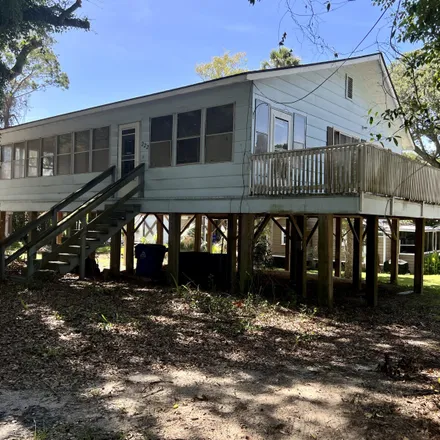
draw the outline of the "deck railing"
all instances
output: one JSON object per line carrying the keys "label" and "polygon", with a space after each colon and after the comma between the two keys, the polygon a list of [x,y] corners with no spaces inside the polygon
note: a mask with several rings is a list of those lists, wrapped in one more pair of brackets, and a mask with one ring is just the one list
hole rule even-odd
{"label": "deck railing", "polygon": [[317,195],[337,195],[367,193],[382,196],[394,197],[413,201],[440,204],[440,169],[430,166],[374,145],[363,143],[278,152],[253,155],[251,159],[251,195],[276,196]]}

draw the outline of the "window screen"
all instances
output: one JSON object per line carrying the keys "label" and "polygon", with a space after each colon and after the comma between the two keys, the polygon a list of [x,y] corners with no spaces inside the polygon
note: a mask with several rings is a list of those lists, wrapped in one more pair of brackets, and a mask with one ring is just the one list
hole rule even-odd
{"label": "window screen", "polygon": [[94,129],[93,132],[92,159],[92,171],[95,172],[105,171],[109,166],[109,127],[104,127],[102,128]]}
{"label": "window screen", "polygon": [[12,177],[12,159],[13,147],[11,146],[3,146],[1,149],[1,178],[4,179],[11,179]]}
{"label": "window screen", "polygon": [[269,139],[269,116],[270,110],[268,104],[259,100],[256,100],[255,121],[255,143],[254,152],[257,154],[264,153],[268,153]]}
{"label": "window screen", "polygon": [[173,115],[158,117],[151,119],[150,153],[150,167],[164,167],[171,166],[171,152],[172,144],[173,122]]}
{"label": "window screen", "polygon": [[28,152],[27,175],[29,177],[35,177],[39,175],[38,165],[39,161],[40,149],[40,145],[41,143],[39,139],[37,140],[28,141]]}
{"label": "window screen", "polygon": [[13,171],[14,169],[13,176],[15,178],[24,178],[25,176],[25,168],[26,148],[26,144],[23,142],[14,145],[14,162]]}
{"label": "window screen", "polygon": [[53,137],[43,139],[42,143],[41,164],[41,172],[42,176],[53,176],[54,174],[55,153],[56,145],[56,139],[57,138]]}
{"label": "window screen", "polygon": [[74,160],[74,173],[85,173],[89,171],[90,137],[90,130],[78,132],[75,133]]}
{"label": "window screen", "polygon": [[177,137],[176,164],[182,164],[196,163],[200,162],[200,141],[201,119],[201,110],[193,111],[179,114],[178,116]]}
{"label": "window screen", "polygon": [[71,174],[72,138],[72,133],[68,133],[60,136],[58,136],[58,143],[57,166],[57,174],[62,175]]}
{"label": "window screen", "polygon": [[234,108],[232,104],[210,108],[207,109],[206,120],[205,157],[205,163],[223,162],[232,161],[233,132],[234,118]]}
{"label": "window screen", "polygon": [[294,149],[306,149],[306,123],[307,121],[305,116],[298,114],[294,114]]}

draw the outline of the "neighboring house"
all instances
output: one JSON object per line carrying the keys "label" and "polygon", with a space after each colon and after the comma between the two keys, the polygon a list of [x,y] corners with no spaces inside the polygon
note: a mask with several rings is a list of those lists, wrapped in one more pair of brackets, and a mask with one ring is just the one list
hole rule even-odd
{"label": "neighboring house", "polygon": [[[410,273],[414,273],[415,244],[416,240],[415,235],[416,229],[414,225],[402,223],[399,227],[399,259],[407,262]],[[285,267],[286,247],[286,236],[282,230],[272,221],[270,229],[271,250],[276,264],[281,267]],[[387,220],[379,221],[378,246],[378,260],[382,269],[385,261],[391,260],[391,230]],[[425,247],[424,252],[426,256],[435,252],[440,252],[440,226],[435,227],[425,226]],[[309,262],[317,261],[318,235],[316,232],[309,242],[307,253]],[[344,231],[341,244],[341,260],[345,264],[346,246],[347,242]],[[307,228],[310,233],[316,221],[315,219],[309,219]],[[285,218],[280,217],[276,220],[281,226],[285,228],[286,222]],[[363,255],[365,258],[366,250],[364,245]]]}
{"label": "neighboring house", "polygon": [[[138,213],[165,214],[170,216],[170,253],[177,236],[173,226],[181,214],[210,214],[225,219],[230,215],[248,216],[241,222],[243,234],[249,237],[247,222],[255,215],[268,213],[281,216],[288,214],[315,216],[338,215],[421,218],[440,218],[440,187],[422,185],[425,179],[438,171],[428,167],[414,173],[417,163],[401,156],[402,150],[413,150],[412,138],[403,130],[399,130],[401,120],[389,125],[377,119],[372,126],[368,123],[369,111],[379,114],[398,103],[382,55],[374,54],[350,59],[250,72],[74,112],[24,124],[1,131],[0,211],[44,211],[86,184],[87,191],[80,191],[51,211],[53,228],[45,237],[51,237],[72,220],[72,215],[58,226],[54,214],[57,210],[74,211],[73,217],[78,220],[86,211],[106,209],[107,217],[112,213],[110,204],[120,199],[119,211],[129,208],[112,222],[107,234],[97,235],[96,243],[118,231]],[[399,146],[391,142],[376,146],[368,143],[374,133],[380,133],[383,139],[396,134],[400,136]],[[252,255],[241,252],[246,264],[240,264],[242,272],[247,274]],[[178,267],[178,257],[170,255],[173,271]],[[111,181],[125,176],[124,180],[112,186]],[[116,170],[100,175],[112,165]],[[53,258],[60,253],[54,248]],[[20,252],[30,251],[25,246]]]}
{"label": "neighboring house", "polygon": [[[410,273],[414,273],[415,265],[414,259],[415,255],[416,238],[415,236],[416,230],[414,225],[406,224],[400,224],[399,245],[399,259],[407,261]],[[379,241],[379,260],[382,265],[386,261],[390,260],[391,256],[391,231],[387,221],[380,222]],[[440,251],[440,227],[425,226],[425,240],[424,253],[427,255]]]}

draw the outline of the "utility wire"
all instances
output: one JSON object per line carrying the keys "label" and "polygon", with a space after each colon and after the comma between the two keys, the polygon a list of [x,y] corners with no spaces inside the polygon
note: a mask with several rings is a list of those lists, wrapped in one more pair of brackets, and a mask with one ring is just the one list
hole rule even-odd
{"label": "utility wire", "polygon": [[343,61],[334,71],[312,90],[302,97],[294,101],[284,102],[278,102],[267,96],[259,89],[257,85],[254,85],[264,97],[276,103],[281,105],[294,104],[305,99],[314,93],[320,88],[336,74],[350,59],[353,55],[368,37],[379,23],[387,12],[391,5],[389,5],[384,9],[382,13],[370,29],[357,45],[351,52],[349,56],[345,59]]}

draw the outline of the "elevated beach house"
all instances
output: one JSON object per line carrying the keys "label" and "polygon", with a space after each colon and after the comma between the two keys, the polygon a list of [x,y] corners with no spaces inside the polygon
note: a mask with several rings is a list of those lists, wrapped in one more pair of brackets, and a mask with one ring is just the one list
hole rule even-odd
{"label": "elevated beach house", "polygon": [[[167,217],[168,269],[175,279],[179,279],[181,217],[184,213],[196,219],[206,215],[214,226],[218,218],[227,223],[227,232],[222,232],[227,241],[228,263],[224,273],[231,285],[246,289],[252,275],[252,243],[272,218],[285,217],[285,234],[291,246],[291,276],[298,292],[305,295],[306,269],[307,217],[318,218],[319,250],[319,294],[322,302],[331,304],[333,296],[332,273],[334,248],[333,225],[343,217],[348,219],[354,234],[354,285],[359,286],[360,280],[362,240],[366,237],[367,255],[367,298],[372,305],[377,302],[378,221],[386,218],[395,229],[400,218],[415,219],[415,291],[422,291],[424,222],[428,218],[440,218],[440,171],[402,156],[402,151],[414,149],[411,137],[400,128],[401,120],[388,125],[376,117],[373,125],[369,125],[369,111],[379,114],[399,104],[381,53],[356,58],[244,73],[19,125],[1,131],[0,209],[2,213],[0,274],[7,277],[9,265],[20,256],[27,254],[27,277],[46,267],[65,273],[78,265],[84,275],[84,259],[112,236],[112,269],[118,272],[122,229],[126,231],[128,244],[133,234],[133,218],[142,213]],[[4,212],[34,211],[31,222],[22,229],[4,237]],[[399,142],[370,143],[375,134],[400,136]],[[69,238],[60,242],[56,237],[70,230]],[[34,258],[43,248],[47,250],[42,259]],[[366,232],[361,229],[366,218]]]}

